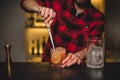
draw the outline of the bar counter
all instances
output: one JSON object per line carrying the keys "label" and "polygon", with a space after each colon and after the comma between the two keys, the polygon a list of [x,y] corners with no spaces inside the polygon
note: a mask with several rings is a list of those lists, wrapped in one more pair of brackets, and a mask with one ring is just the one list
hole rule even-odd
{"label": "bar counter", "polygon": [[0,80],[120,80],[120,63],[115,62],[113,63],[105,63],[105,64],[104,68],[100,69],[95,69],[87,68],[85,64],[85,63],[78,66],[76,65],[74,65],[68,68],[57,68],[51,67],[49,63],[44,62],[40,63],[38,63],[32,62],[34,63],[28,62],[12,62],[11,67],[11,79],[8,79],[7,69],[6,64],[5,62],[0,62]]}

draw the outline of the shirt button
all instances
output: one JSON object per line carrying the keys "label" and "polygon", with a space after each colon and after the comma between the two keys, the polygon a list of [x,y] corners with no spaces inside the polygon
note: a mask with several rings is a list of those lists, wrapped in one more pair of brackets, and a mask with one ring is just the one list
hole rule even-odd
{"label": "shirt button", "polygon": [[89,28],[86,24],[85,28]]}

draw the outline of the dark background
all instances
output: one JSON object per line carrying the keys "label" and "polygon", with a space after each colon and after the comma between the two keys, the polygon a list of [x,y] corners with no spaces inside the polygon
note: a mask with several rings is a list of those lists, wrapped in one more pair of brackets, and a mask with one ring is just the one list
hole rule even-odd
{"label": "dark background", "polygon": [[[20,0],[1,0],[0,3],[0,61],[5,61],[5,51],[3,47],[4,44],[10,43],[12,45],[11,52],[11,56],[13,61],[16,62],[25,62],[26,60],[25,37],[25,13],[20,7]],[[105,19],[106,19],[105,26],[105,38],[106,46],[105,44],[106,57],[110,59],[112,59],[108,61],[113,61],[120,62],[120,14],[120,8],[119,10],[120,4],[119,6],[120,0],[105,0],[106,2],[105,6],[106,4]]]}

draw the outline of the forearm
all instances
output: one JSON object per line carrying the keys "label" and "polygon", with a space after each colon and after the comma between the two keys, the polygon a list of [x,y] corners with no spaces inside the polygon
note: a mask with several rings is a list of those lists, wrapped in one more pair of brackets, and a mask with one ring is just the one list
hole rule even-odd
{"label": "forearm", "polygon": [[24,9],[25,10],[29,12],[39,12],[40,8],[40,6],[37,2],[37,0],[25,0],[22,2],[22,6]]}

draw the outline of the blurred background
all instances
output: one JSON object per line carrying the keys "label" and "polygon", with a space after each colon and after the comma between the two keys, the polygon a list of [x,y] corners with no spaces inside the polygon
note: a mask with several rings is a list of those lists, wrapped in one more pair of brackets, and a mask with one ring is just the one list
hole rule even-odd
{"label": "blurred background", "polygon": [[[11,53],[12,61],[15,62],[27,62],[25,61],[32,62],[40,62],[41,58],[41,54],[43,53],[44,47],[47,41],[48,35],[45,25],[42,22],[41,17],[40,17],[36,14],[31,14],[27,13],[21,9],[20,4],[20,0],[10,0],[12,1],[6,0],[1,0],[0,3],[0,62],[4,62],[5,60],[5,51],[3,47],[6,44],[10,44],[12,45],[10,53]],[[105,47],[106,61],[109,62],[120,62],[120,35],[119,37],[120,31],[120,13],[119,6],[120,0],[92,0],[92,2],[95,6],[97,8],[102,12],[105,14]]]}

